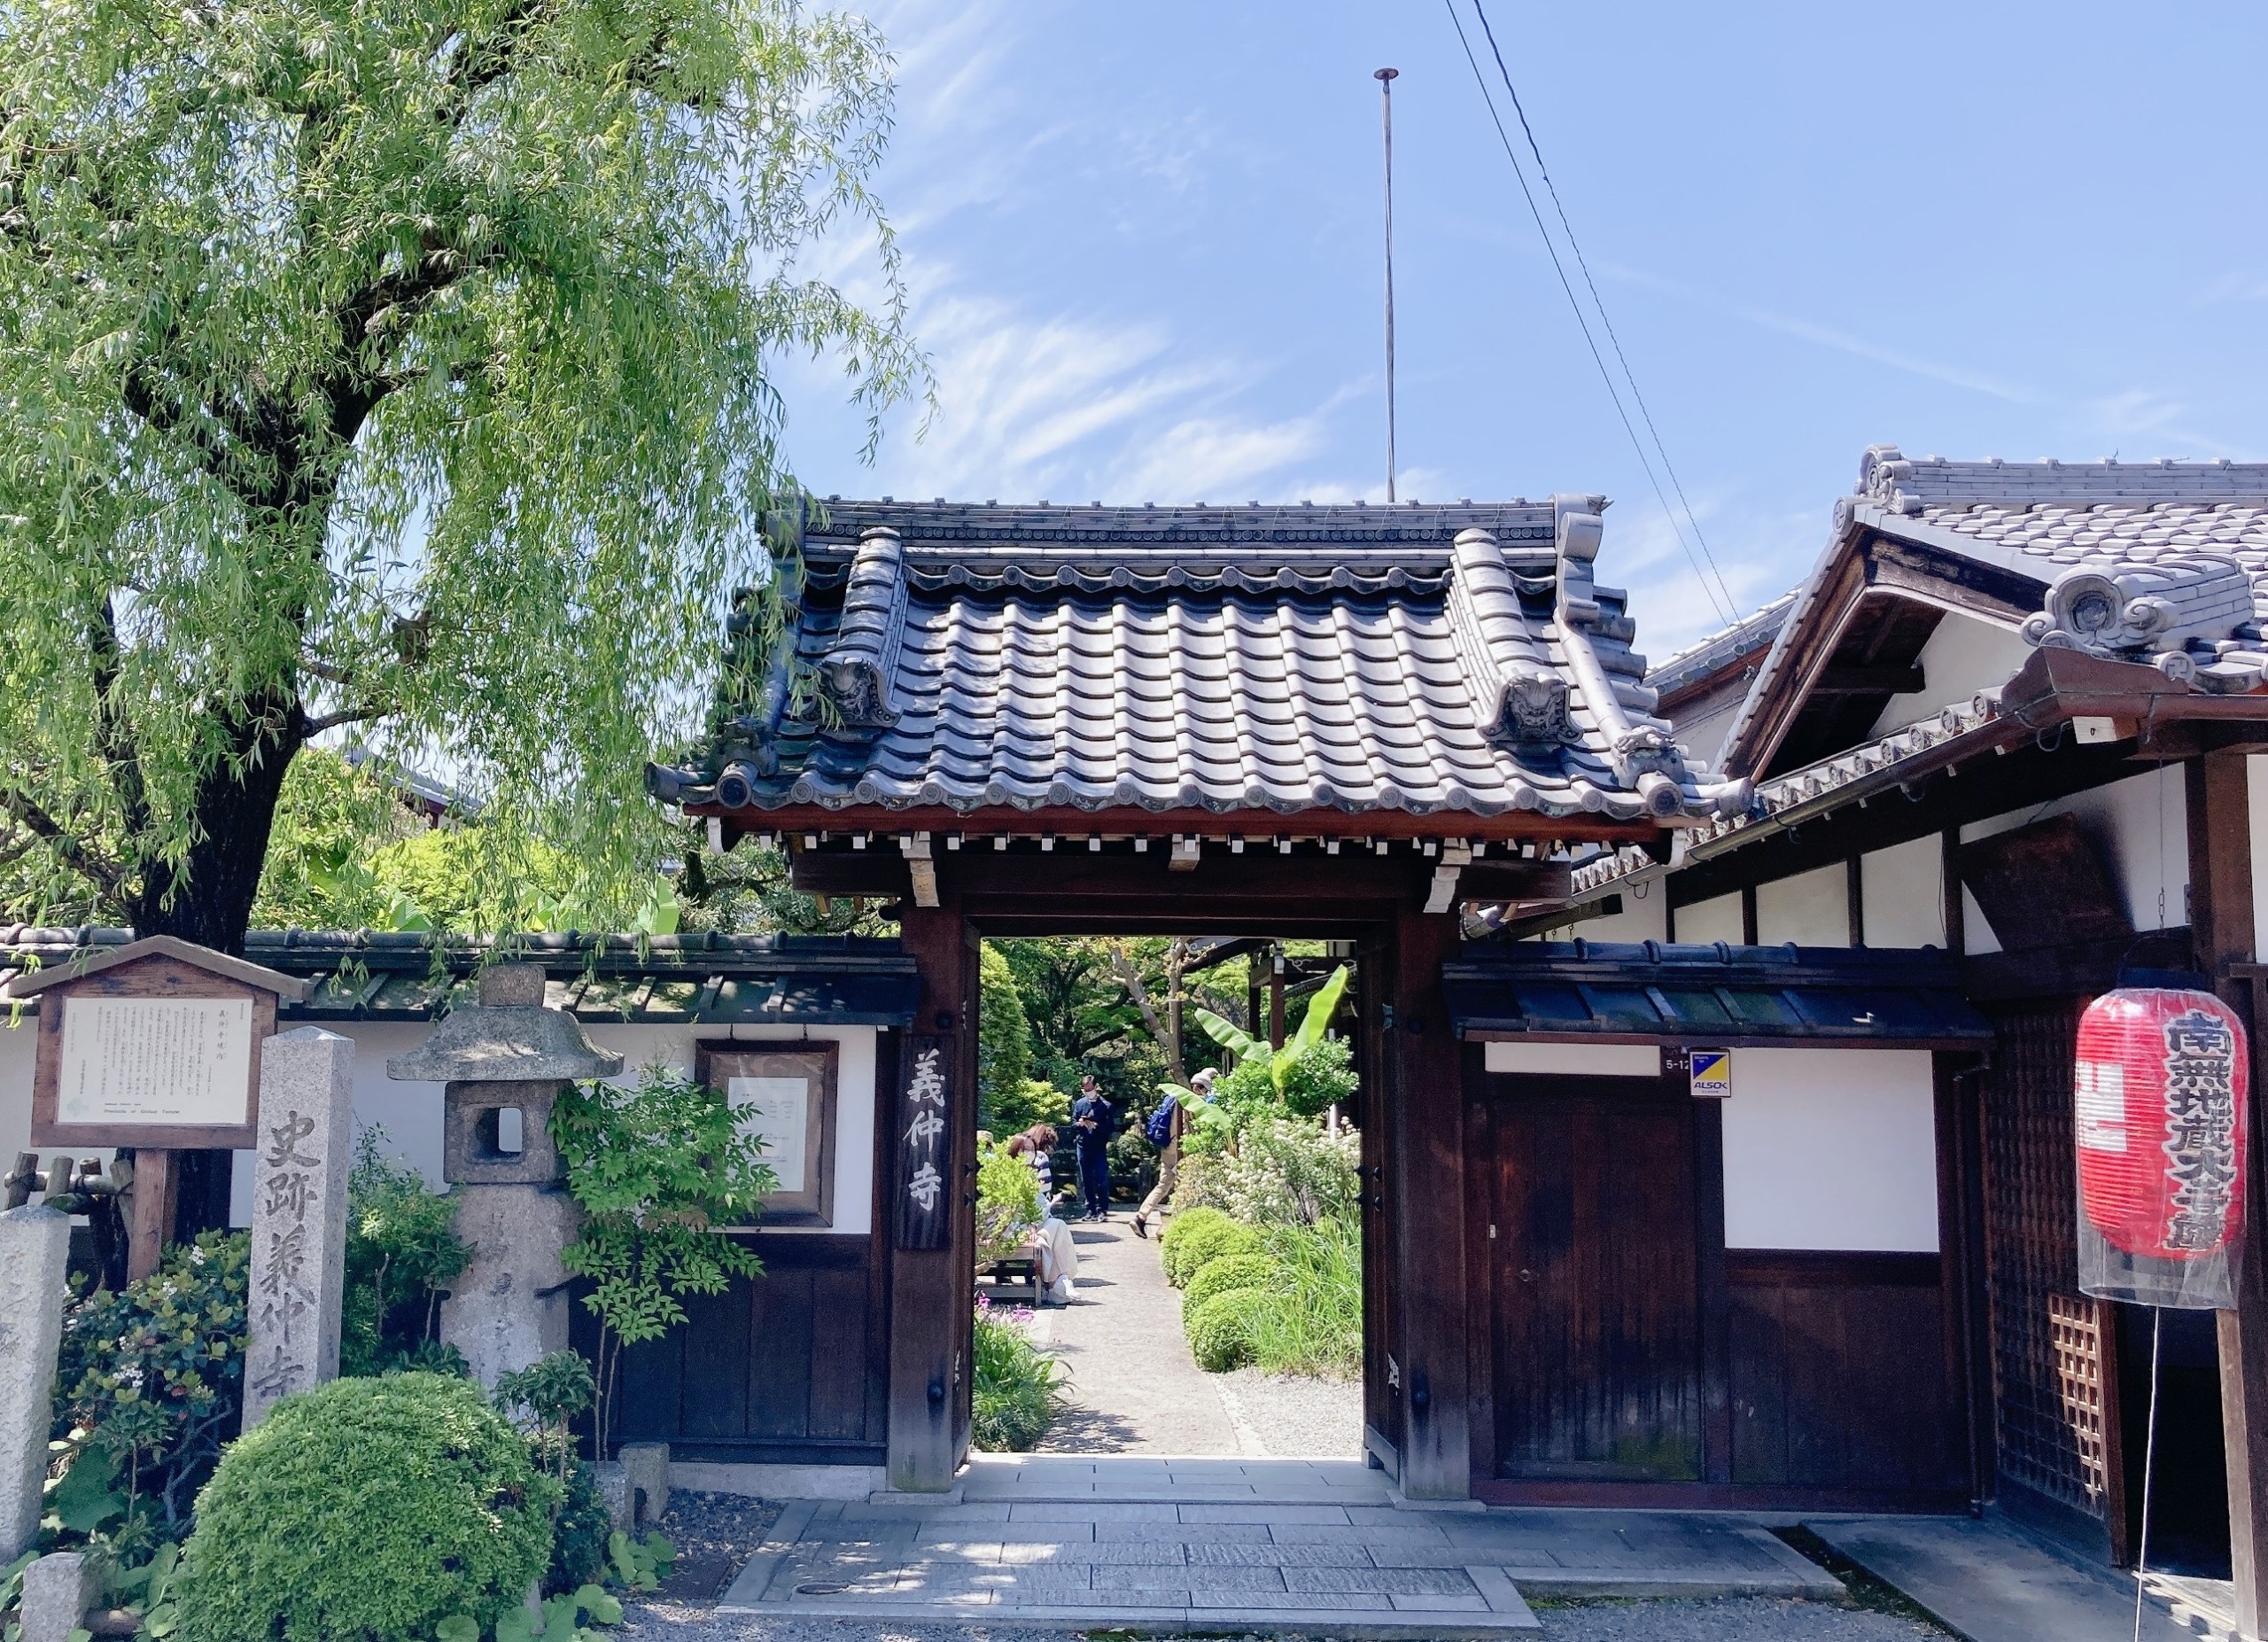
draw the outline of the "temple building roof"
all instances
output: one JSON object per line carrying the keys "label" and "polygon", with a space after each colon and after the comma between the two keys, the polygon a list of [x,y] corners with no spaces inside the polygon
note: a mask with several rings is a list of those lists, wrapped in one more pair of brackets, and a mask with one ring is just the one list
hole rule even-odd
{"label": "temple building roof", "polygon": [[1109,811],[1499,816],[1512,813],[1684,824],[1745,805],[1746,789],[1715,785],[1683,758],[1655,710],[1623,592],[1594,584],[1604,497],[1480,505],[1073,508],[839,502],[811,508],[784,580],[787,642],[765,644],[751,598],[734,624],[734,678],[709,747],[689,766],[649,772],[657,796],[754,823],[780,810]]}

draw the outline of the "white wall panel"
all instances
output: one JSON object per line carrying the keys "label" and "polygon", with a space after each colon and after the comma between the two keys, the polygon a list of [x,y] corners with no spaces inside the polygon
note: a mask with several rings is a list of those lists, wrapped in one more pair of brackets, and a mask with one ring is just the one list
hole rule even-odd
{"label": "white wall panel", "polygon": [[1720,940],[1737,946],[1744,942],[1744,934],[1740,896],[1733,893],[1679,908],[1675,917],[1676,938],[1679,943],[1706,944]]}
{"label": "white wall panel", "polygon": [[1722,1103],[1727,1246],[1740,1249],[1936,1252],[1939,1247],[1931,1055],[1926,1052],[1815,1049],[1733,1050],[1733,1094]]}
{"label": "white wall panel", "polygon": [[2255,916],[2255,955],[2268,951],[2268,755],[2253,754],[2247,758],[2248,805]]}
{"label": "white wall panel", "polygon": [[1946,614],[1916,658],[1924,673],[1925,690],[1892,698],[1873,728],[1871,736],[1882,736],[1936,715],[1948,705],[1968,704],[1980,689],[2002,686],[2030,659],[2031,650],[2013,629],[1973,618]]}
{"label": "white wall panel", "polygon": [[1942,840],[1934,833],[1861,858],[1861,899],[1865,945],[1871,948],[1946,947],[1944,922]]}
{"label": "white wall panel", "polygon": [[1758,940],[1760,946],[1778,946],[1791,942],[1803,946],[1848,946],[1850,940],[1847,866],[1841,863],[1760,884],[1756,888]]}
{"label": "white wall panel", "polygon": [[1559,1044],[1492,1041],[1484,1045],[1484,1066],[1488,1072],[1574,1076],[1657,1078],[1661,1074],[1661,1048],[1653,1045]]}

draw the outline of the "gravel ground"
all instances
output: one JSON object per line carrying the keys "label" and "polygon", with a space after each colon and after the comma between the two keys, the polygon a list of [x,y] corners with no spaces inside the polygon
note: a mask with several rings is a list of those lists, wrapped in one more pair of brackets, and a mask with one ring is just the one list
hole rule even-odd
{"label": "gravel ground", "polygon": [[737,1495],[672,1489],[670,1509],[656,1526],[676,1546],[677,1560],[656,1599],[688,1613],[705,1611],[685,1605],[711,1603],[760,1543],[784,1507],[781,1503]]}
{"label": "gravel ground", "polygon": [[[1542,1637],[1574,1642],[1941,1642],[1946,1633],[1899,1617],[1804,1601],[1748,1599],[1697,1602],[1661,1601],[1603,1603],[1542,1610]],[[620,1636],[654,1642],[1079,1642],[1083,1633],[975,1625],[886,1623],[715,1615],[708,1610],[658,1601],[631,1605]],[[1278,1633],[1270,1642],[1293,1642]]]}
{"label": "gravel ground", "polygon": [[1271,1374],[1249,1367],[1208,1377],[1233,1420],[1248,1429],[1270,1456],[1293,1459],[1339,1459],[1360,1457],[1362,1451],[1362,1386],[1358,1381]]}

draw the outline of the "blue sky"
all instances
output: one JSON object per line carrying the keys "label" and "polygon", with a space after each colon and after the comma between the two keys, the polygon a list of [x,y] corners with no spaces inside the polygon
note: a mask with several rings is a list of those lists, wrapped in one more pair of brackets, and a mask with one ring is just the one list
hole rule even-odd
{"label": "blue sky", "polygon": [[[1715,623],[1586,350],[1441,4],[1003,2],[874,8],[899,59],[898,125],[878,185],[906,248],[914,328],[937,369],[936,415],[896,412],[871,468],[835,377],[800,364],[787,370],[792,462],[819,493],[1086,502],[1384,498],[1377,66],[1394,65],[1401,496],[1436,500],[1602,491],[1613,497],[1600,578],[1634,590],[1643,649],[1661,656]],[[1518,4],[1494,0],[1487,12],[1612,317],[1710,546],[1744,611],[1801,578],[1869,442],[1963,457],[2259,457],[2268,382],[2266,13],[2256,6]]]}

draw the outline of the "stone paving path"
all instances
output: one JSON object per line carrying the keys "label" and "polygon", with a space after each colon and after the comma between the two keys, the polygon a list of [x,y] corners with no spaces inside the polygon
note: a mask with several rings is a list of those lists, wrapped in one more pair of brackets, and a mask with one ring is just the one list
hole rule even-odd
{"label": "stone paving path", "polygon": [[[1986,1518],[1880,1517],[1807,1524],[1829,1545],[1900,1591],[1971,1642],[2025,1642],[2052,1637],[2058,1642],[2125,1642],[2135,1634],[2134,1586],[2130,1575],[2078,1561],[1994,1514]],[[2143,1642],[2192,1642],[2198,1638],[2236,1642],[2233,1592],[2228,1582],[2154,1576],[2140,1617]]]}
{"label": "stone paving path", "polygon": [[1073,1305],[1042,1311],[1035,1318],[1035,1335],[1064,1363],[1070,1374],[1069,1405],[1038,1445],[1044,1452],[1236,1456],[1247,1449],[1213,1383],[1192,1360],[1181,1324],[1178,1293],[1164,1280],[1154,1241],[1136,1238],[1128,1216],[1074,1228],[1081,1264]]}
{"label": "stone paving path", "polygon": [[[1484,1637],[1536,1627],[1521,1591],[1556,1596],[1761,1595],[1841,1598],[1840,1584],[1758,1527],[1717,1519],[1651,1512],[1433,1512],[1363,1504],[1270,1504],[1247,1500],[989,1500],[940,1503],[806,1501],[793,1505],[720,1602],[719,1612],[903,1621],[965,1620],[1168,1630],[1252,1626],[1369,1636]],[[1192,1475],[1184,1487],[1216,1487]]]}
{"label": "stone paving path", "polygon": [[1250,1503],[1386,1506],[1394,1502],[1386,1474],[1360,1461],[1181,1457],[987,1454],[974,1456],[960,1475],[961,1498],[967,1501],[1075,1502],[1098,1499],[1130,1503]]}

